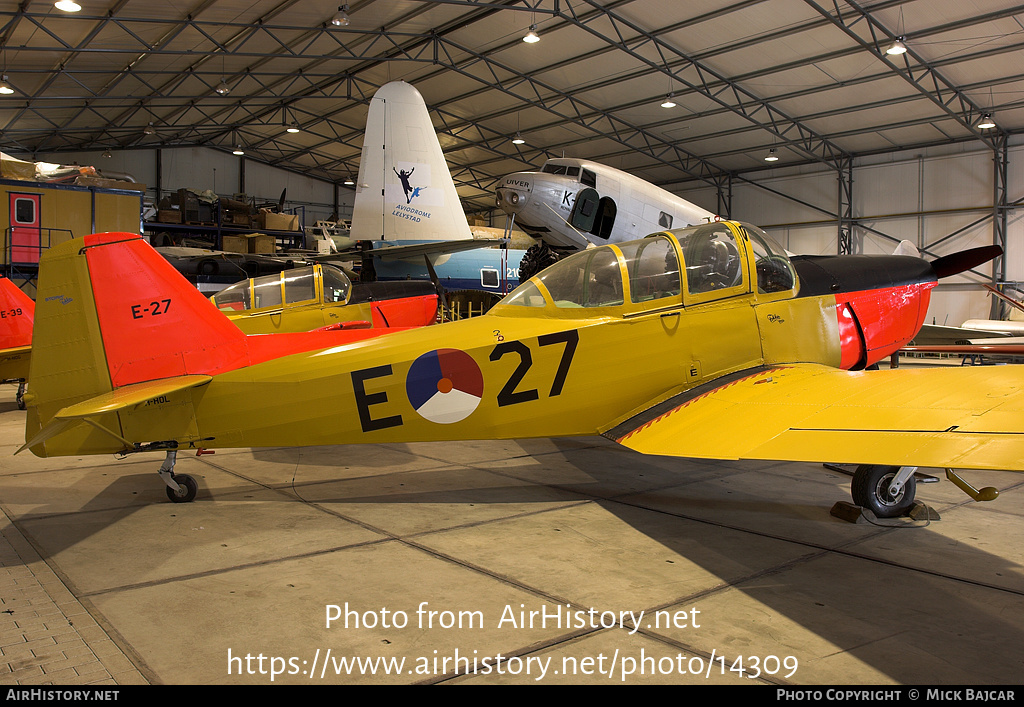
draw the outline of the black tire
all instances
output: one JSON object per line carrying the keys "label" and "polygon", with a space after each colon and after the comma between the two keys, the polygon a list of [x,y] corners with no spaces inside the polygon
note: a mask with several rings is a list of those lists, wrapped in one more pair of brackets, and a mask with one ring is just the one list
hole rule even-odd
{"label": "black tire", "polygon": [[897,498],[888,498],[885,491],[900,469],[898,466],[872,465],[859,465],[855,473],[851,486],[851,493],[854,503],[860,507],[870,509],[878,518],[892,518],[905,515],[914,504],[916,492],[916,479],[912,476],[908,479]]}
{"label": "black tire", "polygon": [[168,486],[165,487],[168,498],[175,503],[186,503],[191,502],[195,499],[198,489],[198,485],[194,478],[185,474],[180,475],[174,475],[173,479],[179,486],[178,493]]}
{"label": "black tire", "polygon": [[558,254],[550,249],[545,242],[531,246],[526,252],[521,261],[519,269],[519,281],[521,285],[532,277],[559,260]]}
{"label": "black tire", "polygon": [[19,383],[18,390],[16,396],[16,400],[17,406],[19,410],[26,410],[26,403],[24,397],[26,390],[26,381],[20,381]]}

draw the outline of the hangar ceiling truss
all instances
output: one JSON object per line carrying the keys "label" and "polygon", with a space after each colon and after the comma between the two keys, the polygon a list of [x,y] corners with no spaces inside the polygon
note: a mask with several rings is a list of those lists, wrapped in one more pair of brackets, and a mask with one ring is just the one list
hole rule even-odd
{"label": "hangar ceiling truss", "polygon": [[[0,149],[16,155],[199,145],[225,150],[242,143],[247,157],[339,183],[357,173],[367,104],[377,87],[390,80],[406,79],[424,94],[464,200],[472,208],[490,207],[494,184],[506,173],[537,167],[547,158],[564,154],[603,161],[670,188],[713,188],[727,203],[736,175],[752,176],[771,167],[762,158],[775,148],[783,165],[826,165],[842,181],[856,156],[973,140],[994,149],[1024,125],[1024,35],[1024,6],[1006,4],[979,11],[956,0],[713,0],[699,4],[608,0],[361,0],[348,4],[349,25],[331,24],[339,4],[332,0],[181,0],[156,7],[141,0],[81,0],[82,11],[69,16],[46,2],[25,0],[0,12],[0,63],[16,93],[0,97]],[[903,35],[910,51],[899,57],[886,56],[885,47]],[[530,46],[520,41],[529,25],[537,25],[542,41]],[[976,126],[982,113],[994,113],[998,128],[986,131]],[[508,139],[520,130],[528,143],[517,147]],[[847,212],[842,192],[829,210]],[[668,93],[678,106],[659,107]],[[294,123],[302,132],[284,132]]]}

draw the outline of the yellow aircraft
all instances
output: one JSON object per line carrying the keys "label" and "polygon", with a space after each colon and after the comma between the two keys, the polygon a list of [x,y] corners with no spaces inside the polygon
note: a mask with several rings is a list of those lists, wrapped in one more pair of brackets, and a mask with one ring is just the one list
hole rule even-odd
{"label": "yellow aircraft", "polygon": [[913,503],[915,467],[1024,470],[1024,368],[863,370],[905,345],[921,326],[936,278],[979,265],[1002,252],[993,246],[930,261],[910,256],[800,256],[791,258],[756,226],[722,221],[658,234],[640,240],[593,248],[568,257],[526,282],[484,316],[365,339],[343,330],[330,345],[322,332],[246,337],[136,235],[103,233],[53,247],[41,262],[35,341],[29,383],[25,447],[42,456],[165,451],[160,472],[172,501],[190,501],[196,494],[196,481],[173,471],[177,449],[520,438],[601,434],[642,453],[704,458],[789,460],[859,464],[852,488],[855,502],[881,516],[900,515]]}
{"label": "yellow aircraft", "polygon": [[258,334],[311,331],[325,327],[338,328],[381,328],[426,326],[435,320],[438,302],[437,290],[432,283],[424,281],[408,281],[369,283],[353,283],[340,268],[327,264],[316,264],[237,282],[213,295],[210,300],[246,334]]}

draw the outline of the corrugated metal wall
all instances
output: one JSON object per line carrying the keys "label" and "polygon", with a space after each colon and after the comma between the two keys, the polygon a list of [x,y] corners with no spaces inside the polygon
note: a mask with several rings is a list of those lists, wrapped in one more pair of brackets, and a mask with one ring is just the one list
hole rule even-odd
{"label": "corrugated metal wall", "polygon": [[[899,240],[907,240],[936,257],[993,242],[994,152],[965,144],[912,153],[899,152],[855,161],[853,170],[852,203],[857,226],[853,229],[855,253],[892,253]],[[762,226],[789,250],[796,253],[829,254],[838,252],[837,226],[834,215],[838,210],[839,187],[835,171],[781,168],[732,180],[732,217]],[[928,320],[957,326],[972,318],[988,318],[992,299],[981,285],[992,272],[991,266],[983,266],[979,275],[967,274],[944,280],[933,294]],[[1010,207],[1007,216],[1006,280],[1024,282],[1024,207]],[[1008,148],[1007,202],[1024,198],[1024,144]],[[713,190],[704,188],[679,194],[714,211],[717,198]]]}

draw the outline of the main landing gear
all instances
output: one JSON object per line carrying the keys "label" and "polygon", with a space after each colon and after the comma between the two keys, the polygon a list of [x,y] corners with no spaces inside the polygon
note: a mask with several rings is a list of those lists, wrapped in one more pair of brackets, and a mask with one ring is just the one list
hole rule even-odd
{"label": "main landing gear", "polygon": [[175,503],[185,503],[193,501],[197,495],[198,485],[194,478],[186,474],[174,474],[173,470],[176,462],[177,449],[169,449],[166,453],[165,459],[158,472],[161,478],[166,485],[166,492],[169,499]]}
{"label": "main landing gear", "polygon": [[918,467],[905,467],[874,465],[861,465],[856,468],[851,487],[851,494],[855,504],[870,511],[880,518],[891,518],[905,515],[914,504],[916,489],[914,474]]}
{"label": "main landing gear", "polygon": [[[909,514],[915,503],[916,486],[917,482],[914,475],[918,468],[880,465],[859,465],[854,473],[851,489],[852,498],[856,505],[869,510],[878,518],[893,518]],[[998,490],[992,487],[976,489],[955,473],[953,469],[945,468],[946,477],[975,501],[993,501],[998,495]],[[938,481],[936,477],[927,477],[925,481]]]}

